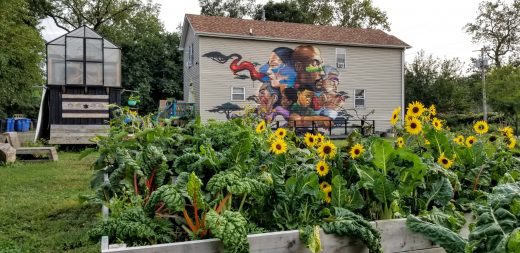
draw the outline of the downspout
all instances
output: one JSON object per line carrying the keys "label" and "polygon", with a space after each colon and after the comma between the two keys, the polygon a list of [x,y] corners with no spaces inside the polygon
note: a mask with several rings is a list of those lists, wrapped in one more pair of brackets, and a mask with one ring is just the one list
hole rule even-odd
{"label": "downspout", "polygon": [[[402,51],[401,66],[401,109],[402,107],[401,112],[403,112],[406,110],[405,105],[405,85],[404,81],[405,71],[405,49],[404,47]],[[404,122],[404,113],[401,113],[401,122]]]}

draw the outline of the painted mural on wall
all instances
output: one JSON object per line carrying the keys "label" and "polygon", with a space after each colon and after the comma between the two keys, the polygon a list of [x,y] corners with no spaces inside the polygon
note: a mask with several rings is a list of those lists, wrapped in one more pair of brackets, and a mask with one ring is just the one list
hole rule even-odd
{"label": "painted mural on wall", "polygon": [[300,45],[293,49],[286,47],[279,47],[273,50],[267,58],[267,62],[263,64],[242,60],[242,55],[235,53],[227,55],[217,51],[209,52],[203,55],[221,64],[229,63],[230,72],[238,79],[248,79],[261,82],[257,95],[248,99],[255,101],[258,105],[258,113],[264,118],[269,121],[281,118],[290,121],[304,121],[321,120],[328,121],[337,117],[339,111],[343,108],[345,101],[348,97],[346,92],[338,91],[340,79],[339,71],[334,67],[324,64],[319,48],[311,45]]}

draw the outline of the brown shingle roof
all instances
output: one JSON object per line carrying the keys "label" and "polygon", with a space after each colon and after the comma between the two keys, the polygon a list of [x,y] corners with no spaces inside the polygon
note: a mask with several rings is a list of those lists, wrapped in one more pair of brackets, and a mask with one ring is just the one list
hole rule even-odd
{"label": "brown shingle roof", "polygon": [[[386,47],[409,48],[410,46],[401,40],[378,29],[370,29],[352,28],[332,26],[323,26],[306,24],[252,20],[223,17],[207,16],[187,14],[186,17],[193,28],[196,34],[211,36],[233,37],[250,39],[279,40],[285,40],[299,42],[313,42],[317,44],[341,44],[380,47]],[[252,31],[252,36],[249,32]]]}

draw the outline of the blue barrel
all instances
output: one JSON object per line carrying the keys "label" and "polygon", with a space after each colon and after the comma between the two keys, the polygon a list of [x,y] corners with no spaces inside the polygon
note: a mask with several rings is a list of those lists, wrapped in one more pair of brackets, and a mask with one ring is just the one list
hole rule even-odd
{"label": "blue barrel", "polygon": [[30,119],[26,118],[24,120],[24,132],[28,132],[30,128]]}
{"label": "blue barrel", "polygon": [[16,119],[15,122],[15,128],[14,130],[18,132],[21,132],[23,129],[23,119]]}
{"label": "blue barrel", "polygon": [[15,122],[14,118],[6,118],[6,132],[13,132],[15,127]]}

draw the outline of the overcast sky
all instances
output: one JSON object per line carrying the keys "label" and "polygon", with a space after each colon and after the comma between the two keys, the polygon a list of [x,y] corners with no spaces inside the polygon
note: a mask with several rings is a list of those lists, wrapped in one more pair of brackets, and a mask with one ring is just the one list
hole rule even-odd
{"label": "overcast sky", "polygon": [[[464,32],[463,27],[469,22],[473,22],[477,15],[479,0],[373,0],[374,5],[387,12],[388,18],[391,24],[391,29],[389,33],[399,38],[412,46],[406,53],[407,62],[410,62],[418,51],[422,49],[427,53],[442,58],[453,58],[458,57],[461,61],[469,62],[470,57],[477,57],[478,53],[472,51],[479,49],[481,45],[473,44],[469,35]],[[175,31],[178,25],[182,23],[185,13],[200,14],[198,0],[153,0],[162,5],[160,17],[168,31]],[[49,27],[44,34],[46,39],[52,39],[64,33],[57,28],[52,26],[52,21],[46,20],[42,23]],[[264,3],[268,0],[257,0],[257,3]]]}

